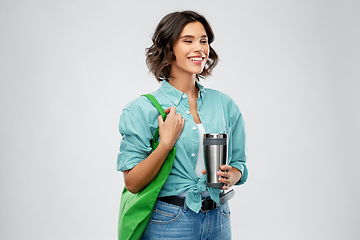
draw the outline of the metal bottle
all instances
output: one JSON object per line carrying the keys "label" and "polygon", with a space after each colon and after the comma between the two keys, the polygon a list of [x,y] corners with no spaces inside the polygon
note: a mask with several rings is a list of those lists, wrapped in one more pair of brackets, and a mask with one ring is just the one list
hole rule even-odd
{"label": "metal bottle", "polygon": [[204,154],[205,164],[207,172],[207,187],[221,188],[224,184],[218,181],[219,176],[217,175],[217,171],[219,171],[221,165],[227,164],[227,150],[228,138],[226,133],[220,133],[216,134],[212,133],[204,134],[204,138],[203,142],[204,148]]}

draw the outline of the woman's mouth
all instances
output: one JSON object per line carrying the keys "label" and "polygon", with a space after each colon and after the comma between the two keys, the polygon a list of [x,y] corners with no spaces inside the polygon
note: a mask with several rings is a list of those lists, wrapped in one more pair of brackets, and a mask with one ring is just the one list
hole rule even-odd
{"label": "woman's mouth", "polygon": [[197,64],[201,64],[204,58],[205,57],[200,56],[196,56],[194,57],[189,57],[188,59],[194,63]]}

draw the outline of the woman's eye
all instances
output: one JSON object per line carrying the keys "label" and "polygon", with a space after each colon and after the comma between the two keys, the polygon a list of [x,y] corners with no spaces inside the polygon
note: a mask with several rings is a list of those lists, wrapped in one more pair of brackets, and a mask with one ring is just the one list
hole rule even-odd
{"label": "woman's eye", "polygon": [[186,43],[191,43],[193,42],[189,40],[185,40]]}

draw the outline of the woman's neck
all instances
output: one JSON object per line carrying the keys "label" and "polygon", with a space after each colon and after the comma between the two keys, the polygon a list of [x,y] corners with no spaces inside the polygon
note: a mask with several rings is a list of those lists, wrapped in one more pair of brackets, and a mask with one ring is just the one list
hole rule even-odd
{"label": "woman's neck", "polygon": [[195,82],[196,82],[196,76],[194,73],[193,75],[186,77],[185,76],[179,77],[170,77],[168,81],[173,87],[182,92],[187,94],[189,98],[190,97],[196,97],[197,99],[198,89]]}

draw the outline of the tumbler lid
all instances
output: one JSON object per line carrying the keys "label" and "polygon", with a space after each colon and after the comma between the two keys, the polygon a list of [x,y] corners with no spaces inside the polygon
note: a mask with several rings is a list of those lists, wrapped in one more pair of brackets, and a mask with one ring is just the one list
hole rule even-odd
{"label": "tumbler lid", "polygon": [[216,133],[218,134],[212,133],[206,133],[208,134],[204,134],[203,145],[226,145],[228,144],[228,140],[227,135],[226,133]]}
{"label": "tumbler lid", "polygon": [[204,136],[204,140],[205,138],[207,139],[218,138],[222,139],[223,138],[227,138],[227,134],[225,133],[205,133]]}

